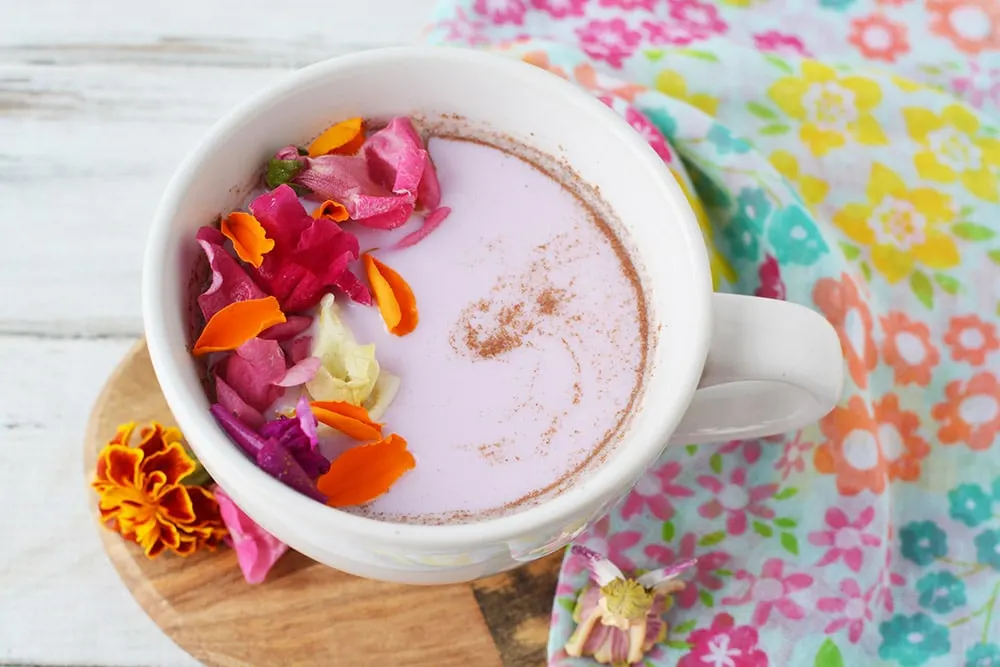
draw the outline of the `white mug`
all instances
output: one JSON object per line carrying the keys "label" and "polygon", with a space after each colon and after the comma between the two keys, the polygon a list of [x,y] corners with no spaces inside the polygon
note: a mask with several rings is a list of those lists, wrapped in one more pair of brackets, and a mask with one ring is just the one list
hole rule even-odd
{"label": "white mug", "polygon": [[[791,430],[815,421],[832,409],[841,394],[843,361],[836,332],[821,316],[802,306],[760,298],[713,294],[702,233],[683,193],[662,160],[628,124],[589,93],[538,68],[502,56],[445,46],[368,50],[304,67],[237,108],[211,130],[204,142],[179,166],[155,214],[144,260],[143,305],[146,336],[155,372],[176,421],[209,473],[253,520],[290,546],[321,563],[359,576],[409,583],[436,584],[466,581],[508,569],[560,549],[625,495],[671,442],[686,444],[763,436]],[[508,516],[466,524],[418,525],[388,523],[343,512],[307,498],[261,471],[215,423],[190,350],[191,275],[199,254],[195,230],[240,205],[259,180],[262,166],[280,146],[305,143],[336,120],[351,117],[431,116],[458,113],[472,128],[500,132],[569,164],[586,183],[596,187],[629,236],[643,270],[654,339],[646,389],[623,441],[609,458],[561,494]]]}

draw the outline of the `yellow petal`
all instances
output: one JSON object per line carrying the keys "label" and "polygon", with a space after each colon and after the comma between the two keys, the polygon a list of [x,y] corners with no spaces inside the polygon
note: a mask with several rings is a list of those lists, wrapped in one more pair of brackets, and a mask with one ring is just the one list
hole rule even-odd
{"label": "yellow petal", "polygon": [[856,107],[861,112],[867,112],[876,107],[881,101],[882,97],[882,93],[878,83],[870,79],[856,76],[851,76],[843,79],[839,82],[841,85],[854,93]]}
{"label": "yellow petal", "polygon": [[827,82],[836,80],[837,74],[833,68],[821,63],[816,60],[808,59],[803,61],[802,66],[802,74],[804,79],[809,82]]}
{"label": "yellow petal", "polygon": [[823,130],[811,123],[806,123],[801,126],[800,131],[800,138],[810,149],[814,156],[820,157],[826,154],[832,149],[843,146],[846,142],[843,135],[834,131]]}
{"label": "yellow petal", "polygon": [[790,153],[779,150],[771,154],[769,160],[776,170],[788,179],[794,181],[798,178],[799,170],[798,164],[796,158]]}
{"label": "yellow petal", "polygon": [[877,120],[871,114],[861,114],[857,120],[850,124],[849,129],[856,140],[863,145],[884,145],[888,144],[888,140]]}
{"label": "yellow petal", "polygon": [[688,102],[693,106],[714,117],[716,115],[717,107],[719,103],[719,99],[703,93],[698,93],[690,96]]}
{"label": "yellow petal", "polygon": [[950,196],[931,188],[918,188],[901,197],[913,204],[915,208],[927,218],[930,223],[938,223],[950,221],[953,217],[953,212]]}
{"label": "yellow petal", "polygon": [[655,88],[668,96],[682,99],[686,97],[687,93],[687,86],[683,76],[676,72],[671,70],[663,70],[657,76],[655,82]]}
{"label": "yellow petal", "polygon": [[977,117],[963,106],[953,104],[945,108],[942,112],[941,117],[944,122],[951,125],[966,134],[973,135],[978,131],[980,125]]}
{"label": "yellow petal", "polygon": [[872,245],[875,241],[875,235],[868,222],[872,214],[872,208],[866,205],[858,204],[848,204],[834,215],[833,222],[838,227],[850,238],[857,243],[865,245]]}
{"label": "yellow petal", "polygon": [[932,229],[928,234],[926,242],[913,248],[913,255],[923,264],[934,269],[946,269],[959,265],[960,257],[958,249],[950,235]]}
{"label": "yellow petal", "polygon": [[977,197],[986,201],[993,202],[1000,200],[1000,193],[998,193],[998,177],[992,174],[984,165],[979,171],[967,171],[961,174],[961,179],[962,183],[966,189]]}
{"label": "yellow petal", "polygon": [[874,247],[872,251],[872,261],[878,271],[891,283],[896,283],[911,273],[913,266],[913,257],[907,253],[893,246],[880,245]]}
{"label": "yellow petal", "polygon": [[904,92],[916,92],[922,89],[922,85],[902,76],[894,75],[891,78],[894,83]]}
{"label": "yellow petal", "polygon": [[[980,148],[982,159],[989,165],[1000,167],[1000,140],[985,138],[979,138],[974,140],[974,144]],[[996,176],[1000,179],[1000,173]]]}
{"label": "yellow petal", "polygon": [[829,191],[829,184],[821,179],[806,175],[802,175],[798,182],[799,189],[802,196],[806,203],[810,206],[816,206],[824,200]]}
{"label": "yellow petal", "polygon": [[875,162],[872,166],[866,190],[866,194],[871,204],[878,204],[887,194],[899,198],[904,197],[907,193],[905,183],[898,175],[882,164]]}
{"label": "yellow petal", "polygon": [[322,364],[316,375],[305,387],[315,401],[341,401],[360,406],[371,394],[381,370],[375,356],[374,344],[359,345],[351,332],[340,318],[339,311],[333,296],[328,294],[321,301],[316,334],[313,340],[311,355],[320,358]]}
{"label": "yellow petal", "polygon": [[775,82],[768,90],[768,95],[785,114],[799,121],[805,120],[807,113],[802,103],[802,99],[810,85],[806,80],[793,77],[785,77]]}
{"label": "yellow petal", "polygon": [[927,134],[942,127],[944,122],[930,111],[923,108],[916,108],[912,107],[903,109],[903,114],[909,136],[916,141],[923,143],[926,139]]}
{"label": "yellow petal", "polygon": [[950,183],[956,180],[957,174],[949,167],[940,163],[931,151],[922,151],[915,156],[914,163],[918,173],[923,178],[937,182]]}

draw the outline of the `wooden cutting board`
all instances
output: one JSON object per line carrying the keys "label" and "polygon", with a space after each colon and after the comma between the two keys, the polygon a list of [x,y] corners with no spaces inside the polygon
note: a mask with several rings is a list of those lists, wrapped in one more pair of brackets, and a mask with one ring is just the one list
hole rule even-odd
{"label": "wooden cutting board", "polygon": [[[561,552],[511,572],[468,584],[434,587],[418,587],[360,579],[316,563],[291,551],[278,562],[263,585],[246,585],[233,552],[227,548],[182,558],[169,553],[148,561],[139,548],[100,526],[96,518],[96,494],[89,495],[105,549],[123,581],[152,620],[181,647],[206,665],[274,667],[316,665],[327,667],[397,666],[458,667],[534,667],[545,664],[549,619]],[[129,421],[175,424],[157,383],[144,341],[130,351],[108,381],[93,410],[85,439],[85,480],[90,484],[98,451],[114,433],[118,424]]]}

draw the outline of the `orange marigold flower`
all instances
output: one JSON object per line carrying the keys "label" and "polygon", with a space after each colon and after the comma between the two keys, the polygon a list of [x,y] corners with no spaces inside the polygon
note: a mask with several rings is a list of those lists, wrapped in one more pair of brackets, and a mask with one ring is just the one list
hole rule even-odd
{"label": "orange marigold flower", "polygon": [[838,334],[849,372],[856,385],[863,389],[867,387],[868,373],[875,368],[877,361],[877,349],[872,334],[873,323],[869,308],[860,295],[856,284],[848,274],[844,273],[839,281],[827,277],[817,282],[813,291],[813,300],[833,326]]}
{"label": "orange marigold flower", "polygon": [[115,436],[100,452],[92,486],[99,495],[99,509],[104,525],[141,546],[148,557],[154,558],[165,549],[187,556],[201,546],[214,548],[226,534],[217,503],[212,493],[201,487],[183,485],[183,480],[195,472],[198,466],[182,445],[180,431],[153,423],[141,430],[139,444],[130,446],[135,429],[134,422],[120,426]]}
{"label": "orange marigold flower", "polygon": [[1000,384],[994,374],[989,372],[981,372],[965,382],[957,380],[948,383],[945,388],[946,399],[933,407],[932,416],[942,424],[938,431],[938,437],[943,444],[950,445],[963,442],[972,450],[984,450],[990,448],[1000,430]]}
{"label": "orange marigold flower", "polygon": [[878,424],[871,414],[868,406],[860,396],[853,396],[846,407],[838,406],[821,421],[821,430],[828,440],[820,445],[814,452],[814,464],[818,472],[836,475],[837,491],[842,495],[854,496],[866,489],[880,495],[884,489],[886,482],[886,461],[878,439]]}
{"label": "orange marigold flower", "polygon": [[944,341],[951,349],[951,356],[956,361],[966,361],[973,365],[980,365],[984,363],[989,352],[1000,350],[1000,341],[997,337],[996,328],[992,323],[985,322],[974,314],[951,319],[949,331],[944,335]]}
{"label": "orange marigold flower", "polygon": [[874,406],[875,418],[877,425],[877,436],[882,453],[887,465],[888,480],[899,480],[911,482],[917,481],[921,473],[921,462],[929,455],[931,448],[927,441],[917,433],[920,426],[920,419],[916,413],[900,409],[898,395],[888,394]]}
{"label": "orange marigold flower", "polygon": [[890,312],[887,316],[881,317],[880,321],[885,332],[885,340],[883,344],[882,353],[885,363],[893,369],[895,383],[899,385],[914,384],[925,386],[930,382],[932,369],[938,364],[940,357],[938,350],[932,343],[929,329],[924,323],[910,320],[901,312]]}

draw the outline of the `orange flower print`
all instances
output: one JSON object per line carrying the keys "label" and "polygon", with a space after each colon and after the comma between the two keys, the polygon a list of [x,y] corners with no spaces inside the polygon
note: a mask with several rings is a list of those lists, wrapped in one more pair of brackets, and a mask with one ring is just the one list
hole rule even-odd
{"label": "orange flower print", "polygon": [[867,17],[853,20],[851,33],[849,39],[850,43],[857,47],[862,54],[869,59],[893,62],[899,56],[907,53],[910,49],[907,38],[907,31],[905,25],[891,21],[879,14],[874,14]]}
{"label": "orange flower print", "polygon": [[889,480],[916,481],[920,476],[922,460],[930,454],[929,443],[917,433],[920,425],[920,420],[916,413],[900,409],[898,395],[888,394],[874,406],[875,418],[877,425],[877,436],[886,465],[886,470]]}
{"label": "orange flower print", "polygon": [[992,445],[1000,428],[1000,384],[995,376],[989,372],[983,372],[974,376],[967,382],[956,380],[948,383],[945,389],[946,399],[933,407],[932,416],[942,424],[938,431],[938,437],[944,445],[951,445],[963,442],[972,450],[986,450]]}
{"label": "orange flower print", "polygon": [[866,489],[878,495],[886,488],[886,462],[878,437],[878,424],[871,414],[868,406],[860,396],[853,396],[846,407],[837,407],[820,422],[821,430],[827,441],[822,443],[814,452],[813,462],[817,471],[824,474],[835,474],[838,492],[842,495],[853,496]]}
{"label": "orange flower print", "polygon": [[940,358],[937,348],[932,344],[928,327],[923,322],[911,321],[903,312],[891,312],[880,319],[885,335],[882,351],[883,361],[894,370],[894,382],[899,385],[915,384],[919,386],[925,386],[930,382],[932,369],[936,366]]}
{"label": "orange flower print", "polygon": [[970,54],[977,54],[983,51],[1000,48],[1000,4],[995,0],[927,0],[926,7],[932,15],[930,28],[932,32],[948,39],[959,49]]}
{"label": "orange flower print", "polygon": [[850,374],[856,385],[863,389],[867,387],[868,373],[875,368],[877,361],[877,349],[872,334],[873,322],[869,308],[860,297],[855,281],[845,272],[839,281],[829,278],[822,279],[816,283],[813,292],[813,300],[834,327],[838,335]]}
{"label": "orange flower print", "polygon": [[996,328],[992,323],[985,322],[975,315],[951,318],[949,331],[944,335],[944,341],[951,349],[951,356],[956,361],[965,361],[976,366],[984,364],[988,353],[1000,350],[1000,341],[997,337]]}
{"label": "orange flower print", "polygon": [[564,79],[569,78],[564,69],[551,63],[547,52],[543,51],[531,51],[524,54],[521,59],[522,61],[546,70]]}

